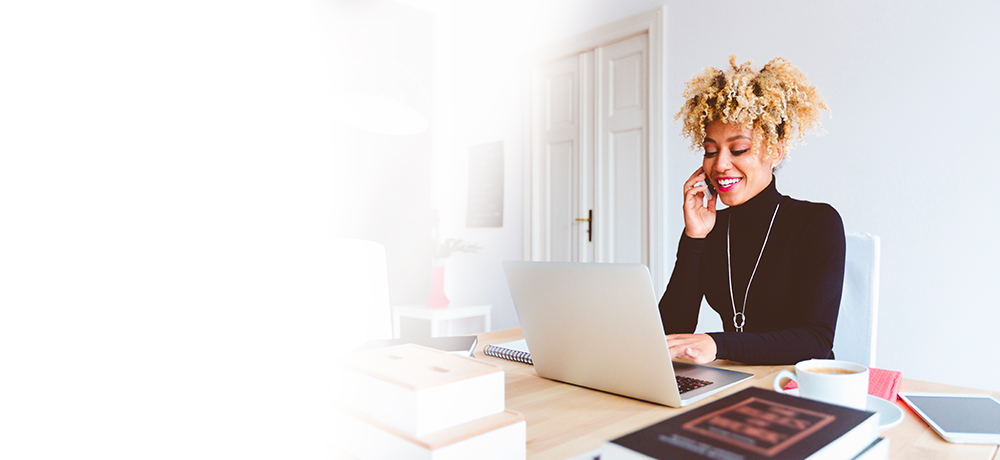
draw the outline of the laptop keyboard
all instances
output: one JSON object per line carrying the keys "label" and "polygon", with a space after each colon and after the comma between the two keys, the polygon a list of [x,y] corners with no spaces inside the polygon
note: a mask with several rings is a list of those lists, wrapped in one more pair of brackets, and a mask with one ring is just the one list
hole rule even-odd
{"label": "laptop keyboard", "polygon": [[679,392],[683,394],[684,393],[713,383],[713,382],[686,377],[678,375],[675,375]]}

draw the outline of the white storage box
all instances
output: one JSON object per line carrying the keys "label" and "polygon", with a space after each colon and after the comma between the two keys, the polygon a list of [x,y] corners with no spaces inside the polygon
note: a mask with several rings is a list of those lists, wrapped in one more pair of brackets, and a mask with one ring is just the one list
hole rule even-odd
{"label": "white storage box", "polygon": [[501,366],[412,344],[407,344],[357,353],[349,356],[341,364],[336,400],[339,406],[414,437],[422,436],[503,412],[505,407],[504,376]]}

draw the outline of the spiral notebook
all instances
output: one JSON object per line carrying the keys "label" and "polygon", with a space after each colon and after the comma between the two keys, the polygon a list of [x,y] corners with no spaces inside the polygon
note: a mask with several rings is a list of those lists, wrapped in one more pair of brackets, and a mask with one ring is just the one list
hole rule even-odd
{"label": "spiral notebook", "polygon": [[526,340],[522,339],[516,341],[499,344],[487,344],[484,350],[486,355],[534,365],[533,364],[530,353],[527,347]]}

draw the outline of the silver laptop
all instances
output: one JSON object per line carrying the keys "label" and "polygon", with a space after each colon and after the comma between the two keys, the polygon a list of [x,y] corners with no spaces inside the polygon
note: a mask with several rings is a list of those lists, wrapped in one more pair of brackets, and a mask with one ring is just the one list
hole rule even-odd
{"label": "silver laptop", "polygon": [[669,352],[648,268],[640,264],[616,264],[506,261],[503,266],[517,315],[537,374],[543,377],[673,407],[685,406],[750,378],[752,374],[672,361]]}

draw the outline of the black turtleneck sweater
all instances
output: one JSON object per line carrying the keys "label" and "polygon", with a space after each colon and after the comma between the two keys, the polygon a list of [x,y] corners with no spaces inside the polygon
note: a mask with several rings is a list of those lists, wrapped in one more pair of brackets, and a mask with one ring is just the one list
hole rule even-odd
{"label": "black turtleneck sweater", "polygon": [[[745,203],[718,211],[715,227],[705,239],[695,239],[682,234],[672,275],[659,307],[665,333],[692,333],[695,329],[703,295],[722,320],[724,332],[710,333],[717,345],[717,358],[752,364],[792,364],[809,358],[830,358],[843,284],[846,246],[843,223],[837,211],[829,205],[798,200],[779,194],[773,180],[768,187]],[[730,295],[727,255],[727,225],[732,226],[729,233],[732,267],[732,291],[737,311],[742,310],[748,283],[761,250],[772,216],[779,202],[780,206],[747,296],[743,332],[736,332]]]}

